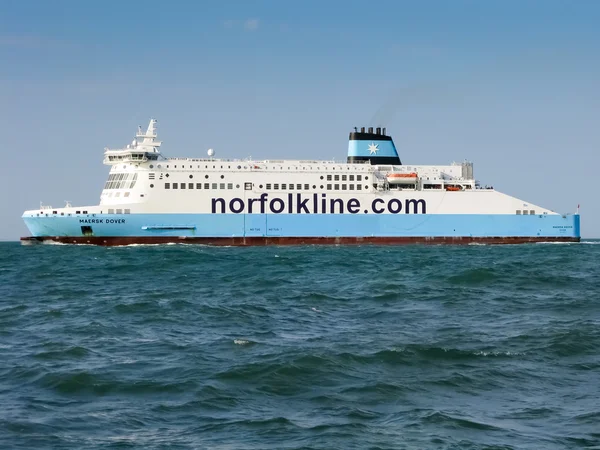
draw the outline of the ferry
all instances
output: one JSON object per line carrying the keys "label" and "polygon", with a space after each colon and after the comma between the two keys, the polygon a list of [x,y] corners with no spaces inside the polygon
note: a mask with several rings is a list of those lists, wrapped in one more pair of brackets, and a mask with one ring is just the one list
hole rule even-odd
{"label": "ferry", "polygon": [[467,244],[472,243],[497,244],[544,242],[580,242],[580,213],[561,214],[481,185],[474,177],[473,164],[468,161],[441,166],[402,164],[391,136],[381,127],[354,128],[349,134],[347,161],[218,159],[210,148],[206,158],[176,158],[163,156],[157,134],[157,121],[152,118],[145,132],[139,126],[134,141],[122,148],[104,150],[104,163],[111,168],[97,205],[53,207],[45,206],[25,211],[22,217],[32,236],[20,238],[23,244],[43,243],[88,244],[108,246],[138,244],[190,243],[210,245],[363,244]]}

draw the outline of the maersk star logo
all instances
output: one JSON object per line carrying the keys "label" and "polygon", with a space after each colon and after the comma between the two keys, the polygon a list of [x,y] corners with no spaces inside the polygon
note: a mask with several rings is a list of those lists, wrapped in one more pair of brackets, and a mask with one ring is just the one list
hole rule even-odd
{"label": "maersk star logo", "polygon": [[378,144],[371,143],[368,148],[370,155],[377,154],[378,148]]}

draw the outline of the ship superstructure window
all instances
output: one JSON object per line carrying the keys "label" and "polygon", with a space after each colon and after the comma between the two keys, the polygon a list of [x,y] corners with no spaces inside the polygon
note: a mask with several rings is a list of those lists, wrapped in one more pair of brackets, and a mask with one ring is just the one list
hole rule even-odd
{"label": "ship superstructure window", "polygon": [[202,189],[202,183],[196,183],[196,189]]}
{"label": "ship superstructure window", "polygon": [[349,175],[349,181],[354,181],[354,175]]}
{"label": "ship superstructure window", "polygon": [[170,183],[165,183],[164,186],[165,189],[170,189]]}
{"label": "ship superstructure window", "polygon": [[346,184],[342,184],[341,187],[342,190],[347,190],[347,186]]}
{"label": "ship superstructure window", "polygon": [[130,189],[134,187],[137,179],[138,173],[114,173],[110,174],[104,189]]}
{"label": "ship superstructure window", "polygon": [[332,181],[332,175],[327,175],[327,181]]}
{"label": "ship superstructure window", "polygon": [[354,190],[355,185],[353,184],[349,184],[349,190]]}
{"label": "ship superstructure window", "polygon": [[339,175],[335,175],[334,177],[334,181],[339,181]]}
{"label": "ship superstructure window", "polygon": [[357,181],[361,181],[362,179],[362,175],[357,175],[356,178]]}
{"label": "ship superstructure window", "polygon": [[173,189],[178,189],[178,183],[173,183],[172,186]]}
{"label": "ship superstructure window", "polygon": [[332,184],[327,184],[327,190],[331,190],[332,188]]}
{"label": "ship superstructure window", "polygon": [[278,190],[279,189],[279,185],[280,184],[276,183],[274,185],[274,190]]}
{"label": "ship superstructure window", "polygon": [[301,190],[302,189],[302,185],[301,184],[297,184],[297,190]]}
{"label": "ship superstructure window", "polygon": [[215,189],[216,191],[217,187],[217,183],[212,183],[212,189]]}
{"label": "ship superstructure window", "polygon": [[220,184],[219,188],[221,189],[225,189],[225,183],[220,183]]}
{"label": "ship superstructure window", "polygon": [[266,184],[266,189],[269,190],[271,189],[271,184],[269,183]]}
{"label": "ship superstructure window", "polygon": [[305,184],[304,187],[305,190],[309,190],[310,188],[311,187],[307,184]]}
{"label": "ship superstructure window", "polygon": [[347,175],[342,175],[342,181],[347,181]]}
{"label": "ship superstructure window", "polygon": [[335,184],[334,186],[334,190],[339,190],[339,186],[341,186],[339,184]]}
{"label": "ship superstructure window", "polygon": [[204,189],[210,189],[210,184],[208,183],[204,183]]}
{"label": "ship superstructure window", "polygon": [[180,186],[181,189],[186,189],[186,183],[181,183]]}
{"label": "ship superstructure window", "polygon": [[519,215],[521,215],[521,210],[516,210],[516,214]]}
{"label": "ship superstructure window", "polygon": [[528,215],[528,210],[523,210],[522,213],[524,215]]}
{"label": "ship superstructure window", "polygon": [[227,185],[227,189],[233,189],[233,183],[228,183]]}
{"label": "ship superstructure window", "polygon": [[194,189],[194,183],[188,183],[188,189]]}
{"label": "ship superstructure window", "polygon": [[535,215],[535,210],[530,210],[529,213],[531,215]]}

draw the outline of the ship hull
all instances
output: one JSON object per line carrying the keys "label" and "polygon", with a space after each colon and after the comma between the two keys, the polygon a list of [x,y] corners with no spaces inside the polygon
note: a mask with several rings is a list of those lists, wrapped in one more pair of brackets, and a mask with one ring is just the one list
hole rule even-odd
{"label": "ship hull", "polygon": [[399,215],[342,215],[202,214],[143,214],[115,215],[97,214],[74,217],[61,216],[49,217],[23,217],[33,237],[23,239],[23,243],[52,242],[76,244],[115,245],[180,243],[194,243],[208,245],[224,245],[255,246],[268,245],[363,244],[468,244],[472,243],[499,244],[538,242],[577,242],[580,238],[579,215],[534,215],[528,216],[497,214],[421,214]]}
{"label": "ship hull", "polygon": [[193,244],[213,246],[268,246],[275,245],[279,246],[302,245],[400,245],[419,244],[432,245],[505,244],[518,244],[552,242],[572,243],[581,241],[579,237],[560,236],[552,237],[469,237],[465,236],[439,237],[418,237],[414,236],[396,237],[258,237],[222,237],[218,238],[202,237],[168,236],[41,236],[39,237],[21,237],[21,243],[25,245],[36,244],[49,244],[54,243],[78,245],[118,246],[134,245],[183,244]]}

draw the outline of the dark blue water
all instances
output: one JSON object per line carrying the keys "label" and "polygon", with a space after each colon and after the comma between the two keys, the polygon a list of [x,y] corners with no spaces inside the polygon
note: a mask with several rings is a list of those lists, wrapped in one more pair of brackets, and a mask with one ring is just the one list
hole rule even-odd
{"label": "dark blue water", "polygon": [[551,449],[600,448],[600,245],[590,244],[539,244],[508,246],[468,246],[211,248],[179,245],[114,248],[51,246],[22,247],[15,243],[0,244],[0,448],[47,448],[296,449]]}

